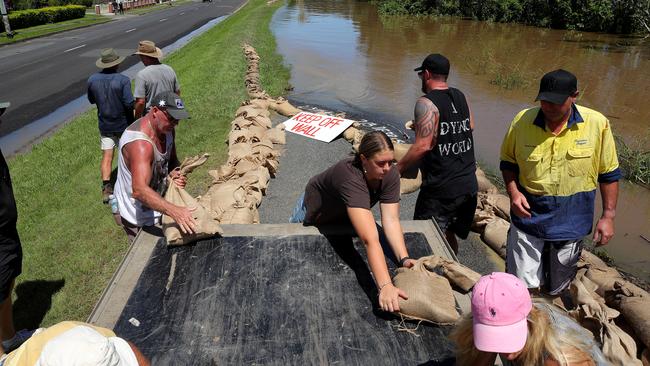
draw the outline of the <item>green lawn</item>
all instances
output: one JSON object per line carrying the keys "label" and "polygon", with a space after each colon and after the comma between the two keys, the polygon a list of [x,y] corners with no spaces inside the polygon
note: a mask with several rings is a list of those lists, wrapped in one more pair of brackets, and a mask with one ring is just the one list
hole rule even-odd
{"label": "green lawn", "polygon": [[[17,328],[51,325],[62,320],[85,320],[128,248],[125,234],[115,225],[108,206],[101,204],[99,167],[100,155],[96,117],[94,109],[77,118],[29,152],[9,161],[19,213],[19,231],[24,249],[23,272],[17,281],[15,308]],[[246,67],[241,45],[245,41],[255,46],[261,57],[261,76],[264,87],[271,95],[281,95],[288,85],[289,72],[276,52],[276,43],[268,27],[272,14],[281,3],[268,6],[265,0],[252,0],[243,9],[164,60],[175,69],[180,79],[182,94],[192,119],[181,123],[177,130],[177,144],[180,157],[206,152],[213,155],[206,165],[191,175],[188,190],[194,194],[204,192],[210,180],[206,171],[223,163],[226,157],[225,139],[236,110],[246,97],[244,78]]]}
{"label": "green lawn", "polygon": [[21,29],[15,30],[15,36],[12,38],[7,38],[4,32],[0,33],[0,45],[7,44],[32,38],[44,36],[49,34],[73,29],[107,22],[112,20],[112,18],[93,14],[87,14],[84,18],[75,19],[51,24],[47,24]]}

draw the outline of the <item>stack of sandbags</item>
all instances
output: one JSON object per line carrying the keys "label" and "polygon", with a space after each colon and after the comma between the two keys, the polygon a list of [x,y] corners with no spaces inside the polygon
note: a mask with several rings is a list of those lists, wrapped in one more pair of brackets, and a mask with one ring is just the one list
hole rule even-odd
{"label": "stack of sandbags", "polygon": [[[216,234],[222,232],[219,222],[223,211],[216,209],[216,210],[207,205],[202,204],[183,189],[170,180],[169,186],[165,194],[164,198],[168,201],[178,206],[186,207],[193,209],[192,215],[197,224],[196,229],[194,234],[184,234],[177,223],[169,216],[163,215],[162,221],[163,231],[168,245],[183,245],[198,240],[212,237]],[[197,167],[203,164],[209,156],[208,154],[202,154],[204,155],[186,158],[182,163],[179,169],[181,174],[186,176]]]}
{"label": "stack of sandbags", "polygon": [[255,49],[251,46],[245,43],[243,46],[244,53],[247,60],[247,70],[245,78],[245,86],[250,97],[255,99],[267,101],[264,110],[271,109],[284,116],[290,117],[300,112],[300,110],[293,106],[285,99],[280,97],[273,99],[265,92],[261,86],[260,80],[259,65],[260,58]]}
{"label": "stack of sandbags", "polygon": [[397,274],[393,279],[394,285],[404,291],[408,295],[408,300],[399,299],[400,314],[405,318],[430,322],[436,324],[453,324],[459,319],[460,315],[457,310],[455,304],[455,300],[451,286],[447,279],[426,268],[425,263],[428,259],[428,257],[418,259],[415,265],[411,268],[402,267],[397,270]]}
{"label": "stack of sandbags", "polygon": [[578,273],[574,281],[571,283],[570,290],[573,301],[577,309],[569,311],[569,315],[573,316],[582,326],[590,330],[593,334],[597,341],[601,344],[603,353],[609,362],[614,365],[623,365],[642,366],[641,361],[636,357],[637,353],[637,348],[634,339],[617,325],[614,320],[621,314],[618,311],[607,306],[604,299],[595,292],[599,287],[584,274],[589,270],[582,268]]}
{"label": "stack of sandbags", "polygon": [[605,298],[606,304],[621,312],[639,341],[642,342],[646,349],[650,348],[650,294],[646,291],[628,281],[626,281],[616,269],[609,266],[599,258],[590,252],[583,250],[578,265],[584,276],[590,280],[596,287],[595,292],[597,295]]}
{"label": "stack of sandbags", "polygon": [[[400,194],[407,194],[415,192],[419,190],[422,183],[422,175],[418,165],[413,165],[408,169],[401,175],[400,184]],[[406,154],[410,148],[412,144],[394,144],[394,157],[396,161],[401,160]]]}

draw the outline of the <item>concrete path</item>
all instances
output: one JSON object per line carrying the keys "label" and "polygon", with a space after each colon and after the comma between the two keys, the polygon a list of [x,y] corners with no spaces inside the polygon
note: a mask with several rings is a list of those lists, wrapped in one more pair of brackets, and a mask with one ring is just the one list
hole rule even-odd
{"label": "concrete path", "polygon": [[[345,157],[349,156],[352,150],[350,144],[342,138],[336,139],[329,144],[287,132],[285,150],[280,159],[280,166],[277,176],[271,181],[267,190],[267,194],[259,208],[261,224],[270,224],[287,223],[298,198],[302,194],[309,179]],[[481,273],[489,273],[493,271],[500,271],[504,269],[498,265],[498,256],[484,244],[480,240],[476,234],[471,234],[468,239],[460,242],[458,256],[460,262]],[[400,220],[409,220],[413,219],[413,213],[418,192],[402,196],[400,204]],[[274,116],[274,124],[287,119],[280,116]],[[377,204],[373,210],[376,220],[380,218]]]}

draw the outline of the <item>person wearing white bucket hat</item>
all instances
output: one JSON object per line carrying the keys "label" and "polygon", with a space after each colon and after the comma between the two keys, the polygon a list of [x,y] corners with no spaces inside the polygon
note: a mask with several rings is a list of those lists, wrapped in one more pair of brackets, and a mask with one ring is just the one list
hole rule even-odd
{"label": "person wearing white bucket hat", "polygon": [[102,160],[100,166],[100,170],[102,182],[102,202],[107,204],[113,189],[110,181],[114,151],[124,130],[134,121],[134,100],[131,90],[131,83],[129,78],[119,73],[118,68],[125,58],[119,55],[111,47],[101,50],[100,58],[96,62],[96,66],[103,70],[92,75],[88,80],[87,96],[90,103],[97,105],[98,124],[100,135],[100,142],[102,153]]}
{"label": "person wearing white bucket hat", "polygon": [[81,322],[71,321],[64,321],[45,329],[37,330],[32,337],[23,344],[20,348],[9,354],[5,360],[0,362],[1,366],[21,366],[25,365],[48,366],[149,366],[150,362],[134,344],[116,336],[114,332],[108,329]]}
{"label": "person wearing white bucket hat", "polygon": [[154,42],[145,40],[139,42],[137,50],[134,54],[139,56],[145,67],[137,73],[135,80],[135,86],[134,95],[136,99],[135,108],[135,118],[137,119],[143,116],[149,109],[154,96],[164,92],[172,92],[180,96],[180,86],[175,71],[169,66],[161,63],[160,60],[163,56],[162,50],[156,46]]}

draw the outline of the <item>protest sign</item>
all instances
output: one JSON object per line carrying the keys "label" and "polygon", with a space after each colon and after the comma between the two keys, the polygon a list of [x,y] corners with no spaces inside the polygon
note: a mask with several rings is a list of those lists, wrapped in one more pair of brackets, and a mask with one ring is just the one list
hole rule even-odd
{"label": "protest sign", "polygon": [[332,116],[317,114],[306,112],[301,112],[284,122],[286,131],[318,140],[326,142],[331,141],[351,125],[354,121]]}

